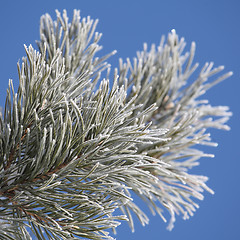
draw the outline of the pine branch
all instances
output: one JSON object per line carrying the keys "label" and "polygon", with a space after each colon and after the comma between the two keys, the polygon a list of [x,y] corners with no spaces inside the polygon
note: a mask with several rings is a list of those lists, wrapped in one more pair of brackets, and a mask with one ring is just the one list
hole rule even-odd
{"label": "pine branch", "polygon": [[[57,20],[53,21],[48,14],[42,16],[40,24],[40,39],[37,52],[32,46],[25,47],[27,57],[18,63],[19,87],[16,94],[10,80],[5,107],[4,116],[0,115],[0,216],[1,222],[0,239],[32,239],[33,235],[38,239],[113,239],[109,234],[109,229],[115,230],[122,220],[127,220],[134,231],[134,225],[131,214],[135,214],[143,225],[148,224],[148,216],[135,204],[132,194],[136,194],[146,203],[153,214],[158,213],[166,223],[164,210],[168,211],[170,215],[168,228],[172,230],[176,215],[181,214],[185,220],[193,214],[198,205],[193,199],[203,199],[203,190],[214,192],[206,185],[207,177],[190,174],[189,169],[199,164],[197,160],[203,157],[214,157],[196,149],[197,144],[215,146],[207,131],[209,127],[228,130],[226,123],[231,115],[227,107],[220,106],[214,107],[200,97],[209,89],[232,74],[227,73],[212,81],[207,80],[223,71],[223,66],[214,68],[212,63],[208,63],[203,67],[195,81],[189,83],[198,65],[193,63],[195,43],[193,43],[189,52],[184,53],[185,43],[183,38],[179,39],[174,30],[169,34],[166,43],[164,37],[157,48],[153,45],[148,52],[146,43],[143,49],[132,62],[128,59],[125,63],[120,58],[119,69],[114,70],[114,76],[110,78],[110,66],[106,61],[115,51],[101,58],[95,56],[102,47],[98,45],[101,35],[95,32],[97,22],[87,18],[80,19],[79,11],[74,11],[73,18],[70,24],[65,10],[61,16],[56,10]],[[105,78],[100,75],[107,71]],[[120,216],[118,209],[122,212]]]}

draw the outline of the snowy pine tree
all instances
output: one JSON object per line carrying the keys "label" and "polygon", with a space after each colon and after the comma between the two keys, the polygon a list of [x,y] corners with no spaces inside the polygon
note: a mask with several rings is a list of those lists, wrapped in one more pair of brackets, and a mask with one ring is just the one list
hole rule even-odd
{"label": "snowy pine tree", "polygon": [[193,63],[195,43],[192,43],[189,53],[184,51],[186,43],[172,30],[165,42],[163,37],[159,46],[148,49],[146,44],[133,61],[119,59],[119,68],[110,71],[110,66],[105,60],[116,52],[100,58],[95,56],[101,48],[99,41],[102,34],[95,32],[97,22],[88,18],[80,19],[80,11],[74,11],[73,18],[69,23],[66,11],[61,14],[57,11],[57,20],[53,21],[48,14],[42,16],[40,26],[40,38],[37,51],[31,46],[25,48],[27,56],[18,64],[19,86],[16,93],[10,80],[5,107],[0,116],[0,239],[109,239],[113,239],[107,230],[116,228],[122,220],[127,220],[131,228],[134,229],[132,214],[136,214],[143,226],[148,223],[148,217],[136,204],[132,196],[137,195],[145,202],[153,214],[158,213],[165,222],[169,221],[168,228],[172,230],[176,213],[185,219],[192,215],[198,206],[194,199],[203,199],[202,191],[214,192],[206,186],[207,177],[190,174],[188,170],[197,165],[200,158],[213,156],[197,149],[197,145],[217,146],[210,139],[208,128],[229,129],[225,124],[231,115],[226,106],[212,106],[201,96],[211,87],[231,75],[231,72],[216,77],[212,82],[208,80],[223,70],[222,66],[214,68],[212,62],[204,65],[195,81],[188,82],[198,65]]}

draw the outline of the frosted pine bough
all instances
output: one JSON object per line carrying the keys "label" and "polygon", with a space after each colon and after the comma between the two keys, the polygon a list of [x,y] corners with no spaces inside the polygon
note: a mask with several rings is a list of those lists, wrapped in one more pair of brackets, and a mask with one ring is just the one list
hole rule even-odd
{"label": "frosted pine bough", "polygon": [[170,213],[168,228],[172,230],[176,213],[185,219],[192,215],[198,206],[194,199],[203,199],[202,191],[214,192],[206,186],[207,177],[190,174],[188,170],[197,165],[200,157],[213,157],[195,148],[198,144],[215,146],[206,130],[210,127],[227,130],[226,123],[231,114],[226,107],[220,106],[214,107],[200,97],[212,86],[230,76],[231,72],[224,74],[212,81],[210,79],[223,70],[222,66],[214,68],[212,63],[206,63],[193,83],[187,82],[198,65],[192,63],[196,46],[193,42],[189,52],[184,53],[185,43],[183,38],[179,39],[174,30],[168,35],[167,41],[163,39],[158,47],[153,46],[148,50],[147,45],[132,62],[128,58],[126,62],[120,59],[118,68],[111,74],[110,67],[105,60],[116,52],[100,58],[95,56],[101,48],[98,44],[102,34],[95,32],[97,22],[87,18],[80,19],[79,11],[74,11],[73,19],[70,23],[65,11],[61,14],[57,11],[57,20],[53,21],[48,14],[41,17],[39,50],[34,50],[32,46],[25,47],[27,57],[18,64],[19,88],[15,94],[11,80],[9,84],[4,113],[0,117],[0,220],[0,239],[103,239],[113,239],[106,230],[116,228],[122,220],[128,220],[130,227],[134,230],[132,214],[136,214],[143,226],[148,223],[148,217],[135,203],[132,197],[133,192],[145,202],[153,214],[158,213],[165,222]]}

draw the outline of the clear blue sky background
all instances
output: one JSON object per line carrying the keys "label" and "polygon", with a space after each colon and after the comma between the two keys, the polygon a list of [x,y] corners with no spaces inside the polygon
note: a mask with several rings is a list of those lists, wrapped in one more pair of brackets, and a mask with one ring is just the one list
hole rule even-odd
{"label": "clear blue sky background", "polygon": [[4,107],[8,79],[12,78],[16,87],[18,83],[16,62],[25,54],[23,44],[35,44],[35,40],[39,38],[39,17],[48,11],[54,18],[54,9],[66,9],[71,16],[74,8],[81,9],[81,15],[101,19],[97,29],[104,34],[101,43],[104,47],[102,54],[118,49],[118,54],[110,59],[110,63],[115,67],[119,58],[134,57],[137,50],[141,50],[144,42],[158,44],[161,36],[168,33],[171,29],[175,28],[178,34],[186,39],[188,49],[192,40],[197,44],[196,56],[195,60],[202,65],[207,61],[212,61],[217,65],[225,65],[227,71],[233,71],[234,75],[211,90],[206,96],[213,105],[229,105],[234,115],[229,122],[231,132],[211,131],[213,139],[220,144],[217,148],[206,148],[207,152],[216,154],[214,159],[202,159],[197,171],[210,177],[208,185],[216,191],[215,195],[205,194],[205,200],[199,203],[201,207],[190,220],[185,221],[178,217],[173,232],[166,231],[166,226],[158,216],[150,217],[150,225],[143,227],[137,222],[135,234],[131,232],[125,222],[118,229],[117,240],[173,240],[177,239],[192,240],[208,239],[229,240],[240,240],[240,143],[239,139],[240,129],[240,1],[236,0],[151,0],[123,0],[119,1],[93,0],[52,0],[30,1],[22,0],[20,1],[2,1],[0,7],[0,105]]}

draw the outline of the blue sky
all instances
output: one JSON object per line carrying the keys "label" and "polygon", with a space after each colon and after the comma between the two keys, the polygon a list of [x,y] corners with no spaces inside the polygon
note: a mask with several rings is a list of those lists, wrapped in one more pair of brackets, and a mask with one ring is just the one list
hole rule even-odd
{"label": "blue sky", "polygon": [[200,173],[210,177],[208,185],[215,190],[215,195],[205,194],[205,201],[199,202],[200,208],[190,220],[185,221],[178,217],[174,229],[170,232],[166,230],[166,226],[158,216],[150,216],[150,225],[143,227],[136,221],[136,230],[133,234],[124,222],[118,229],[117,240],[169,240],[182,239],[186,240],[215,239],[221,240],[230,239],[235,240],[240,239],[240,186],[240,143],[239,139],[240,131],[240,39],[240,2],[236,0],[161,0],[133,1],[127,0],[116,1],[96,0],[64,0],[53,0],[29,1],[24,0],[20,1],[2,1],[0,9],[0,51],[1,55],[0,60],[0,106],[4,107],[7,86],[9,77],[14,80],[14,86],[18,85],[16,62],[25,55],[23,45],[35,44],[35,40],[39,39],[39,20],[41,15],[47,12],[54,17],[56,9],[66,9],[71,16],[73,8],[80,9],[82,17],[89,15],[100,20],[97,31],[104,33],[101,42],[103,46],[102,55],[115,49],[119,52],[109,60],[113,67],[117,66],[118,58],[134,57],[137,50],[141,50],[144,42],[158,44],[162,35],[166,35],[174,28],[180,36],[185,38],[189,49],[191,42],[195,41],[197,46],[195,60],[202,65],[207,61],[213,61],[216,66],[225,65],[226,71],[233,71],[234,75],[209,91],[206,96],[212,105],[228,105],[233,113],[233,117],[228,121],[232,131],[227,132],[212,130],[212,138],[220,144],[217,148],[206,148],[207,152],[215,154],[215,159],[201,159],[201,165],[196,169]]}

